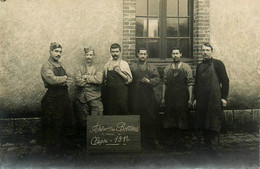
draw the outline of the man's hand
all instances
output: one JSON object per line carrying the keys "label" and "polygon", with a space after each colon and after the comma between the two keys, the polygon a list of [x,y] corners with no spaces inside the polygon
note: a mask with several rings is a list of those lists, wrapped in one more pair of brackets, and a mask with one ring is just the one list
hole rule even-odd
{"label": "man's hand", "polygon": [[165,106],[165,99],[162,99],[161,101],[161,105],[164,106]]}
{"label": "man's hand", "polygon": [[146,84],[150,84],[150,82],[151,82],[148,78],[144,77],[139,81]]}
{"label": "man's hand", "polygon": [[193,104],[192,105],[192,100],[190,100],[192,99],[188,100],[188,108],[191,108]]}
{"label": "man's hand", "polygon": [[121,73],[121,70],[119,66],[117,66],[119,65],[115,66],[114,65],[113,70],[119,74]]}
{"label": "man's hand", "polygon": [[222,105],[224,107],[226,107],[227,103],[228,102],[224,99],[221,99]]}
{"label": "man's hand", "polygon": [[70,76],[68,76],[66,82],[67,85],[69,86],[73,84],[73,78]]}
{"label": "man's hand", "polygon": [[83,75],[82,78],[83,76],[84,80],[87,80],[90,75]]}
{"label": "man's hand", "polygon": [[196,107],[196,100],[194,100],[192,105],[195,110]]}

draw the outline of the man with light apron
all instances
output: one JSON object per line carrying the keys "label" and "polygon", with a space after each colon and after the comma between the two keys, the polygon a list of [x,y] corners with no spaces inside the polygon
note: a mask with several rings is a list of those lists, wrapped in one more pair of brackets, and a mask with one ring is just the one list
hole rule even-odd
{"label": "man with light apron", "polygon": [[148,52],[146,48],[140,48],[137,53],[138,61],[129,66],[131,70],[133,77],[133,82],[129,86],[129,103],[130,111],[132,115],[140,115],[141,130],[142,136],[142,143],[147,143],[158,147],[158,141],[159,127],[160,129],[159,122],[158,113],[156,105],[155,95],[152,87],[159,85],[160,79],[158,71],[156,67],[152,65],[147,63]]}
{"label": "man with light apron", "polygon": [[224,64],[219,60],[212,58],[213,50],[212,46],[208,43],[205,43],[202,47],[203,60],[202,63],[198,64],[196,71],[195,85],[194,90],[194,102],[193,104],[196,109],[196,128],[203,129],[204,141],[206,146],[207,146],[211,149],[216,149],[218,146],[218,136],[220,131],[224,116],[223,112],[222,107],[225,107],[227,103],[226,99],[228,94],[229,88],[229,81]]}
{"label": "man with light apron", "polygon": [[74,134],[75,121],[71,103],[68,92],[68,84],[72,82],[72,78],[68,76],[68,75],[63,65],[59,60],[61,58],[62,48],[60,44],[53,42],[50,46],[50,56],[47,62],[42,65],[41,72],[41,76],[45,86],[48,89],[41,102],[42,114],[42,123],[44,142],[46,146],[47,153],[56,154],[63,153],[63,150],[67,149],[68,144],[70,136]]}
{"label": "man with light apron", "polygon": [[119,44],[115,43],[111,45],[110,50],[112,57],[105,66],[104,69],[105,96],[104,99],[104,114],[109,115],[125,115],[129,114],[128,109],[128,88],[127,84],[128,84],[132,82],[132,76],[128,63],[121,59],[121,47]]}
{"label": "man with light apron", "polygon": [[[194,82],[192,71],[189,65],[180,61],[182,54],[181,50],[178,48],[173,48],[171,55],[173,59],[173,63],[167,65],[164,71],[163,77],[162,100],[162,105],[165,105],[165,114],[163,120],[163,128],[165,128],[165,132],[168,128],[168,135],[172,136],[176,139],[176,143],[182,141],[183,138],[189,136],[190,132],[189,131],[189,118],[188,107],[192,107],[192,93]],[[176,144],[179,149],[180,146]]]}

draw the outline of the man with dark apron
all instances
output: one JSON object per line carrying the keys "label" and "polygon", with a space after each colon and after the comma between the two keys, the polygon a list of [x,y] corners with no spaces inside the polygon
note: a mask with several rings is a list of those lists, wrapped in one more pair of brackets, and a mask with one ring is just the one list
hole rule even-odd
{"label": "man with dark apron", "polygon": [[119,44],[115,43],[113,44],[112,44],[110,48],[110,52],[112,56],[112,59],[105,65],[104,72],[104,76],[105,80],[104,82],[106,86],[105,89],[105,96],[103,102],[104,100],[104,114],[109,115],[125,115],[129,114],[128,109],[128,88],[127,84],[129,84],[132,80],[132,76],[128,63],[122,60],[120,56],[121,54],[121,47]]}
{"label": "man with dark apron", "polygon": [[50,44],[50,57],[46,63],[44,63],[41,69],[41,76],[45,86],[48,89],[42,100],[41,104],[42,112],[42,123],[44,142],[46,146],[47,153],[56,154],[63,153],[62,151],[67,149],[69,136],[73,135],[75,131],[74,132],[75,121],[71,103],[68,92],[68,88],[67,84],[72,83],[72,78],[67,75],[63,65],[59,61],[62,52],[62,48],[60,44],[55,42]]}
{"label": "man with dark apron", "polygon": [[203,61],[197,66],[196,73],[194,93],[194,101],[193,105],[196,106],[196,128],[203,129],[204,140],[206,147],[207,145],[210,149],[214,149],[218,148],[218,137],[221,127],[224,116],[222,106],[225,107],[227,103],[226,100],[228,94],[229,86],[229,81],[224,64],[219,60],[212,58],[213,48],[209,43],[205,43],[202,47]]}
{"label": "man with dark apron", "polygon": [[156,102],[154,93],[153,88],[159,84],[160,80],[159,74],[157,68],[152,65],[147,63],[147,59],[148,55],[146,48],[140,48],[137,55],[138,57],[138,61],[130,66],[131,71],[133,76],[133,81],[129,87],[129,105],[130,111],[132,115],[140,115],[142,142],[145,143],[152,144],[152,146],[158,145],[159,123],[158,113],[156,107]]}
{"label": "man with dark apron", "polygon": [[[188,107],[192,107],[192,93],[194,82],[192,71],[189,65],[180,61],[182,54],[181,50],[178,48],[173,48],[172,53],[173,63],[166,66],[163,76],[162,104],[165,105],[165,114],[163,120],[163,126],[165,132],[168,128],[168,133],[175,138],[177,142],[183,141],[182,138],[189,136],[189,120]],[[179,149],[180,146],[176,144]]]}

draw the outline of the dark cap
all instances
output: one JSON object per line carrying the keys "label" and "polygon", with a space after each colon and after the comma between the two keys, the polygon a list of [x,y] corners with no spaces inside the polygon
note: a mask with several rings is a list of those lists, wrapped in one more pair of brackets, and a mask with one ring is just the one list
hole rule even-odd
{"label": "dark cap", "polygon": [[87,53],[91,51],[93,51],[95,50],[91,47],[93,46],[88,46],[90,47],[84,48],[84,52]]}
{"label": "dark cap", "polygon": [[62,48],[62,47],[59,43],[55,42],[52,42],[50,45],[50,51],[52,51],[57,48]]}

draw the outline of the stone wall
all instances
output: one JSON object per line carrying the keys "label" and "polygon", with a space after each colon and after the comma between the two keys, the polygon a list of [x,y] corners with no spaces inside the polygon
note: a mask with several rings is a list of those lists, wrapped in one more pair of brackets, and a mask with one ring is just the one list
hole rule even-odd
{"label": "stone wall", "polygon": [[[5,152],[9,152],[16,153],[22,155],[28,153],[38,153],[44,151],[41,144],[41,121],[40,116],[36,118],[18,118],[0,119],[0,154]],[[260,109],[249,109],[245,110],[225,110],[225,121],[223,126],[222,131],[226,133],[243,132],[247,132],[245,133],[251,132],[255,133],[259,130],[260,114]],[[160,113],[161,117],[164,113]],[[196,115],[193,112],[192,116]]]}

